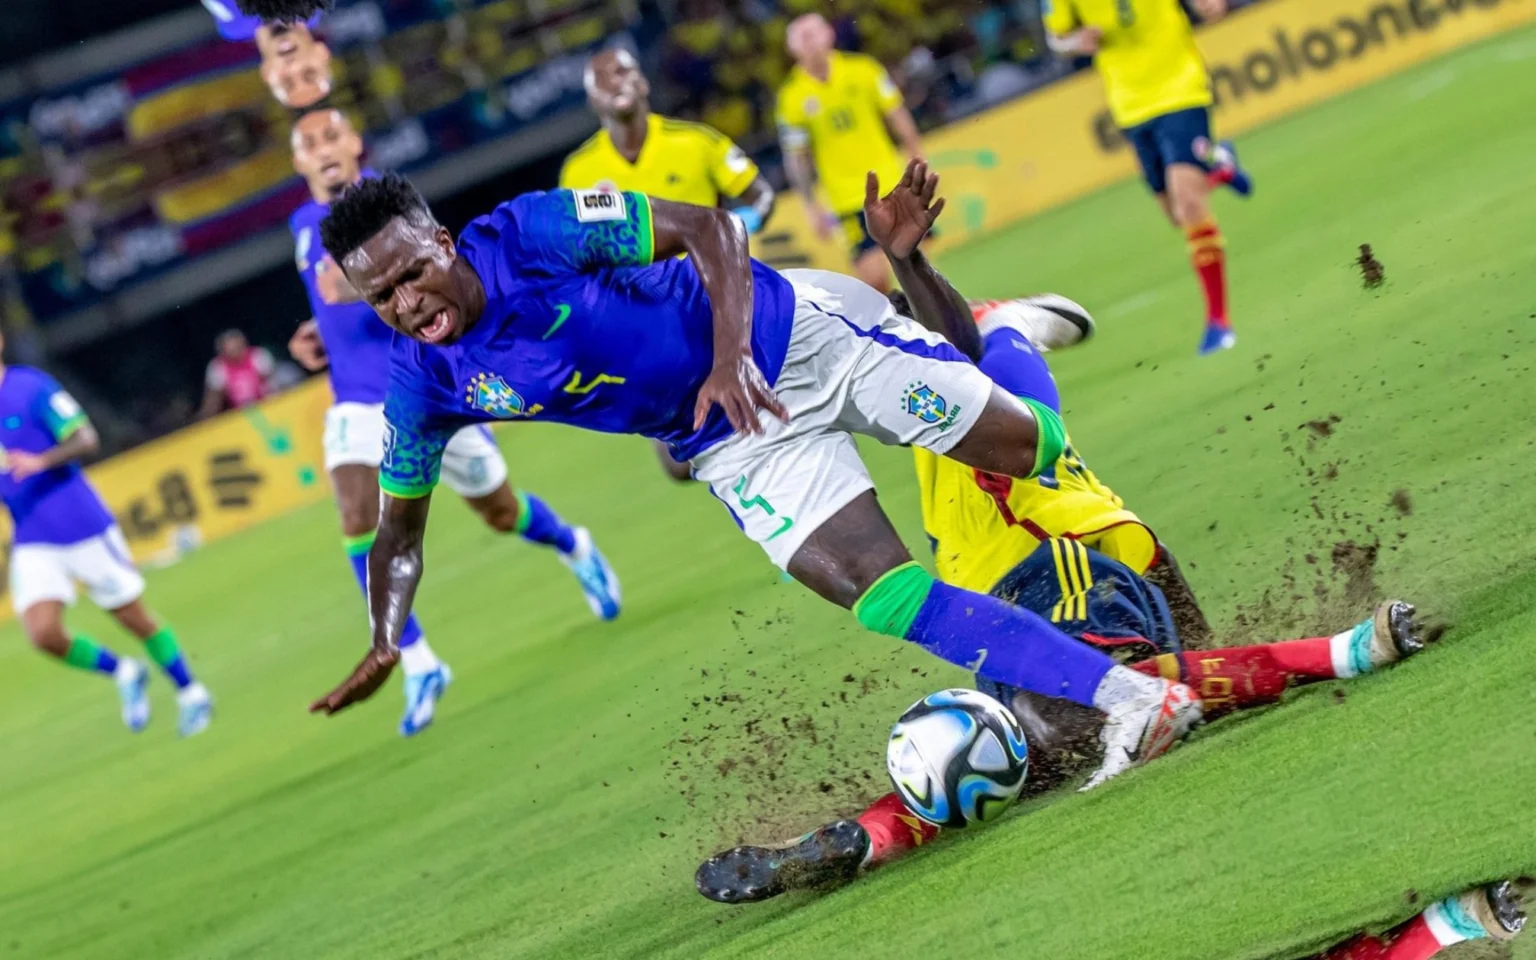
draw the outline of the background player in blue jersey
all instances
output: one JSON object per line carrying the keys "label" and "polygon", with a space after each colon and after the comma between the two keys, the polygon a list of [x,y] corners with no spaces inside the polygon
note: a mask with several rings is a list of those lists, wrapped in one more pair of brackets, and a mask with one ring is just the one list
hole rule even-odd
{"label": "background player in blue jersey", "polygon": [[[389,436],[379,481],[386,495],[368,571],[374,647],[345,682],[310,708],[329,714],[373,694],[398,662],[397,640],[422,573],[422,541],[445,446],[456,430],[478,421],[539,419],[663,440],[727,506],[736,522],[780,567],[876,632],[901,637],[989,679],[1090,706],[1105,714],[1106,758],[1092,785],[1165,752],[1200,716],[1200,703],[1188,686],[1135,673],[1071,639],[1036,614],[991,597],[937,582],[913,560],[880,508],[853,439],[855,431],[894,444],[917,445],[987,471],[1026,479],[1060,456],[1065,431],[1058,414],[1038,398],[1017,398],[1000,389],[941,337],[896,314],[884,296],[856,280],[822,271],[776,272],[748,257],[745,230],[723,210],[658,201],[636,193],[565,191],[525,195],[472,222],[456,243],[406,180],[366,179],[340,196],[321,227],[322,241],[367,303],[397,332],[386,408]],[[913,301],[960,298],[916,250],[943,206],[924,164],[914,162],[886,198],[869,177],[865,217]]]}
{"label": "background player in blue jersey", "polygon": [[0,364],[0,496],[11,515],[14,529],[10,560],[11,601],[33,646],[69,665],[114,678],[121,696],[123,721],[136,733],[147,725],[151,708],[146,693],[148,671],[141,661],[117,655],[88,637],[67,632],[62,611],[76,599],[76,582],[84,585],[90,598],[144,644],[146,651],[178,688],[179,730],[184,737],[203,732],[211,720],[212,700],[206,688],[193,678],[171,628],[158,622],[140,600],[146,584],[130,559],[127,544],[111,513],[86,478],[76,460],[96,452],[99,439],[84,412],[51,376],[33,368]]}
{"label": "background player in blue jersey", "polygon": [[[340,511],[345,546],[359,583],[366,593],[368,556],[378,519],[378,468],[384,450],[384,401],[393,333],[356,295],[319,243],[317,230],[333,196],[373,172],[362,169],[363,141],[340,110],[319,107],[299,116],[292,133],[293,166],[307,180],[313,199],[291,216],[297,262],[315,316],[295,334],[289,348],[299,362],[313,371],[328,366],[334,403],[328,412],[324,436],[325,460]],[[486,427],[478,425],[457,430],[443,452],[443,480],[495,530],[554,547],[563,563],[573,570],[595,615],[612,620],[620,609],[620,584],[585,528],[567,526],[539,497],[510,488],[506,462]],[[408,616],[400,642],[406,677],[406,708],[399,730],[410,737],[431,722],[437,700],[452,676],[427,643],[414,615]]]}

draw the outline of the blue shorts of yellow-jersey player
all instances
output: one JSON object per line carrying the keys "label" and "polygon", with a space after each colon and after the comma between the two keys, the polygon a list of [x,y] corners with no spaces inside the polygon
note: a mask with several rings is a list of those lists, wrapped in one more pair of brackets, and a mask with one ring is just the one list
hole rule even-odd
{"label": "blue shorts of yellow-jersey player", "polygon": [[1122,130],[1123,135],[1135,151],[1146,183],[1155,194],[1164,194],[1167,189],[1167,166],[1183,162],[1207,170],[1209,166],[1195,153],[1195,142],[1202,138],[1210,140],[1209,108],[1195,107],[1157,116],[1139,125]]}

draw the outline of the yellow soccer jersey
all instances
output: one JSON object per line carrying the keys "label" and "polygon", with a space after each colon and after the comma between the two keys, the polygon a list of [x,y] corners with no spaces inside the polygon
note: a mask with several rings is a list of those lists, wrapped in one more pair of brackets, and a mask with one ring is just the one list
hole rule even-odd
{"label": "yellow soccer jersey", "polygon": [[601,130],[568,156],[560,174],[561,188],[586,189],[601,187],[639,192],[665,200],[709,207],[718,206],[721,200],[740,196],[760,174],[757,165],[725,135],[705,125],[651,115],[640,154],[633,165],[618,152],[607,132]]}
{"label": "yellow soccer jersey", "polygon": [[1050,536],[1076,539],[1142,574],[1158,554],[1155,536],[1106,484],[1101,483],[1076,454],[1069,440],[1065,451],[1052,468],[1031,481],[988,474],[914,447],[924,526],[933,542],[939,579],[965,589],[985,593]]}
{"label": "yellow soccer jersey", "polygon": [[781,139],[786,149],[809,148],[830,210],[840,217],[855,214],[863,208],[866,174],[873,169],[879,177],[882,189],[890,189],[900,178],[906,166],[885,125],[885,117],[904,103],[900,93],[881,64],[869,56],[833,51],[827,80],[824,84],[796,65],[778,93],[777,116]]}
{"label": "yellow soccer jersey", "polygon": [[1127,129],[1164,114],[1212,104],[1209,72],[1195,43],[1189,19],[1177,0],[1045,0],[1044,25],[1051,33],[1064,36],[1081,27],[1097,27],[1103,32],[1094,62],[1104,81],[1111,113],[1117,126]]}

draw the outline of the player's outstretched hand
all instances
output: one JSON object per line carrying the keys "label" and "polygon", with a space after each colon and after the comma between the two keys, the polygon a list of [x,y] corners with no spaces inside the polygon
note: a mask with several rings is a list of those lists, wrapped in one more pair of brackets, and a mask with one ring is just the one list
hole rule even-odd
{"label": "player's outstretched hand", "polygon": [[331,715],[355,703],[365,700],[375,693],[387,681],[399,659],[399,652],[383,652],[371,649],[346,680],[329,694],[313,702],[309,707],[309,712]]}
{"label": "player's outstretched hand", "polygon": [[944,198],[935,199],[939,179],[937,173],[931,173],[925,160],[914,159],[909,161],[901,179],[884,197],[880,197],[878,178],[874,172],[868,173],[866,181],[865,218],[870,235],[892,258],[903,259],[910,256],[931,228],[944,206]]}
{"label": "player's outstretched hand", "polygon": [[765,409],[785,423],[789,418],[788,410],[778,398],[750,355],[730,361],[717,361],[698,393],[696,405],[694,426],[696,430],[702,428],[713,406],[719,405],[736,432],[760,433],[764,430],[757,416],[757,410]]}

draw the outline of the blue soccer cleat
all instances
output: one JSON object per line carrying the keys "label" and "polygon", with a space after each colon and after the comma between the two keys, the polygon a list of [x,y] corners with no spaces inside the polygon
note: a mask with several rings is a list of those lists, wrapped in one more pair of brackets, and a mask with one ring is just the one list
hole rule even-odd
{"label": "blue soccer cleat", "polygon": [[1207,355],[1234,347],[1237,341],[1236,335],[1230,327],[1220,326],[1214,323],[1208,323],[1205,330],[1198,352],[1202,356]]}
{"label": "blue soccer cleat", "polygon": [[213,699],[201,682],[193,684],[178,692],[177,697],[179,709],[178,724],[178,733],[182,738],[194,736],[206,730],[211,723],[213,708]]}
{"label": "blue soccer cleat", "polygon": [[426,729],[433,721],[437,704],[452,681],[452,672],[446,664],[439,663],[435,668],[428,672],[406,676],[405,681],[406,708],[399,725],[401,736],[411,737]]}
{"label": "blue soccer cleat", "polygon": [[1195,142],[1195,151],[1198,157],[1211,168],[1222,171],[1225,175],[1227,185],[1241,197],[1250,197],[1254,188],[1252,179],[1241,165],[1233,141],[1225,140],[1214,144],[1207,139],[1201,138]]}
{"label": "blue soccer cleat", "polygon": [[147,695],[148,669],[142,662],[125,657],[120,659],[114,677],[121,700],[121,714],[123,721],[130,731],[137,733],[145,728],[150,718],[150,702]]}
{"label": "blue soccer cleat", "polygon": [[621,588],[618,578],[593,541],[589,531],[585,528],[576,528],[574,532],[576,543],[575,547],[569,554],[561,554],[561,560],[575,575],[594,615],[605,621],[614,619],[619,615],[621,607]]}

